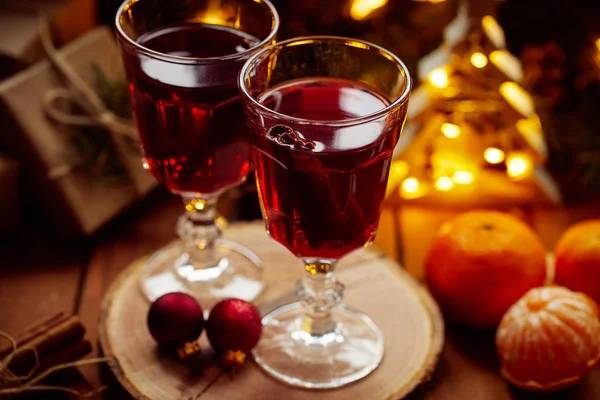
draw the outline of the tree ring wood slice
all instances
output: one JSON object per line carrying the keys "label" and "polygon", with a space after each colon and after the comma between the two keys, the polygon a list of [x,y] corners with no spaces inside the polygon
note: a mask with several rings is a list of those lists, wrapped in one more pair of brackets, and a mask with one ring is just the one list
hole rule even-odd
{"label": "tree ring wood slice", "polygon": [[[150,304],[141,294],[136,277],[146,258],[138,260],[121,273],[107,292],[103,301],[99,326],[100,343],[106,356],[115,358],[109,365],[119,381],[135,399],[149,400],[192,399],[210,400],[215,399],[241,400],[256,399],[266,400],[273,399],[299,400],[308,398],[333,400],[350,399],[401,399],[431,375],[443,346],[444,324],[438,307],[426,290],[395,262],[376,249],[360,249],[344,258],[336,271],[337,277],[346,287],[344,302],[366,313],[381,329],[384,335],[385,349],[383,361],[375,371],[360,381],[338,389],[319,391],[309,391],[288,386],[270,377],[251,361],[232,378],[220,370],[204,333],[200,339],[207,363],[200,376],[193,376],[185,366],[169,355],[161,354],[147,330],[146,317]],[[304,273],[301,263],[285,248],[269,238],[260,222],[232,224],[226,231],[226,237],[249,247],[263,259],[265,267],[263,277],[267,283],[266,289],[256,302],[263,311],[289,302],[297,280]]]}

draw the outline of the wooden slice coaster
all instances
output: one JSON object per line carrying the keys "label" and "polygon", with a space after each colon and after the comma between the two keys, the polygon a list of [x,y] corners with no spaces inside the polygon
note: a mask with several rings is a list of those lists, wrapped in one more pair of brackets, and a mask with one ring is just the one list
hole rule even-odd
{"label": "wooden slice coaster", "polygon": [[[288,386],[268,376],[251,361],[233,377],[222,372],[214,359],[205,335],[200,338],[208,364],[200,376],[191,376],[187,368],[171,356],[159,353],[146,327],[146,317],[150,304],[142,295],[136,280],[136,274],[146,259],[137,261],[121,274],[108,291],[103,302],[100,320],[100,342],[105,354],[115,358],[110,367],[122,385],[137,399],[159,400],[182,399],[246,399],[328,399],[397,399],[403,397],[429,376],[435,365],[443,344],[444,326],[439,310],[430,295],[406,272],[395,262],[376,250],[361,249],[344,258],[336,271],[338,278],[346,287],[344,302],[366,313],[383,331],[385,343],[384,358],[378,369],[364,379],[342,388],[323,391],[309,391]],[[301,263],[282,246],[270,239],[264,231],[263,223],[235,223],[227,229],[226,237],[250,248],[263,259],[265,265],[264,278],[267,283],[266,289],[256,302],[263,312],[290,302],[298,278],[304,273]]]}

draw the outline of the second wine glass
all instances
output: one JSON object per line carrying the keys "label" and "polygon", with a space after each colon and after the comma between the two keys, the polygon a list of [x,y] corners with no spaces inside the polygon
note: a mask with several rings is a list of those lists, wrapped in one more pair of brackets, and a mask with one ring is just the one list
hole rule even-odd
{"label": "second wine glass", "polygon": [[353,382],[366,376],[378,366],[383,356],[383,336],[376,324],[364,313],[341,304],[344,286],[335,278],[334,270],[338,260],[353,250],[371,244],[375,236],[385,193],[392,155],[405,120],[411,83],[407,69],[399,58],[379,46],[350,38],[334,37],[303,37],[281,42],[259,52],[246,63],[240,74],[239,83],[250,128],[257,183],[266,227],[269,234],[304,262],[306,273],[297,293],[300,301],[280,307],[263,318],[263,337],[254,351],[255,361],[269,374],[289,384],[309,388],[334,388]]}

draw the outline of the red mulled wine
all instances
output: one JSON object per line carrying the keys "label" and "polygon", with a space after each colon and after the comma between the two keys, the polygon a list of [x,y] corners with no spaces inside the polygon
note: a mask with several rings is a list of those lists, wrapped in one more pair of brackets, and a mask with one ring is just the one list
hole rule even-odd
{"label": "red mulled wine", "polygon": [[[364,123],[347,126],[296,124],[296,131],[284,125],[276,125],[262,134],[252,135],[254,162],[264,215],[270,235],[299,257],[315,257],[337,259],[355,249],[371,242],[375,234],[384,197],[392,154],[400,133],[400,126],[393,126],[385,132],[378,122]],[[363,83],[335,78],[303,78],[274,87],[260,96],[258,100],[267,107],[287,116],[320,121],[335,121],[365,116],[380,110],[391,104],[386,97]],[[260,127],[254,125],[253,129],[260,131]]]}
{"label": "red mulled wine", "polygon": [[[147,32],[136,40],[140,44],[151,51],[146,54],[130,54],[124,50],[123,55],[129,79],[136,120],[142,144],[146,168],[173,192],[178,193],[186,192],[211,194],[239,184],[250,170],[250,148],[245,122],[236,84],[236,77],[244,60],[223,60],[223,57],[245,51],[257,44],[259,40],[241,31],[222,26],[194,23],[188,23]],[[156,53],[180,58],[167,58]]]}

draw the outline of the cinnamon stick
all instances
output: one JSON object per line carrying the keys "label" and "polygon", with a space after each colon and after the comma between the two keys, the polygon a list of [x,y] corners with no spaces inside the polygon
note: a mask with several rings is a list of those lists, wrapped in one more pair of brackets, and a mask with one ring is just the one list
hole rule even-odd
{"label": "cinnamon stick", "polygon": [[[38,336],[42,334],[56,326],[67,318],[62,311],[26,329],[15,337],[16,341],[17,347],[21,347],[34,339]],[[0,350],[0,359],[6,356],[14,350],[10,343],[2,343]]]}
{"label": "cinnamon stick", "polygon": [[48,354],[43,358],[40,361],[39,367],[36,373],[40,373],[54,366],[61,364],[78,360],[90,353],[92,349],[91,343],[87,340],[83,339],[67,347]]}
{"label": "cinnamon stick", "polygon": [[[77,316],[72,316],[63,320],[57,325],[38,335],[27,343],[25,347],[31,347],[36,349],[40,363],[49,354],[70,346],[80,341],[84,337],[85,330]],[[16,354],[9,365],[9,369],[15,373],[20,374],[24,374],[35,366],[35,357],[32,351],[22,351]]]}

